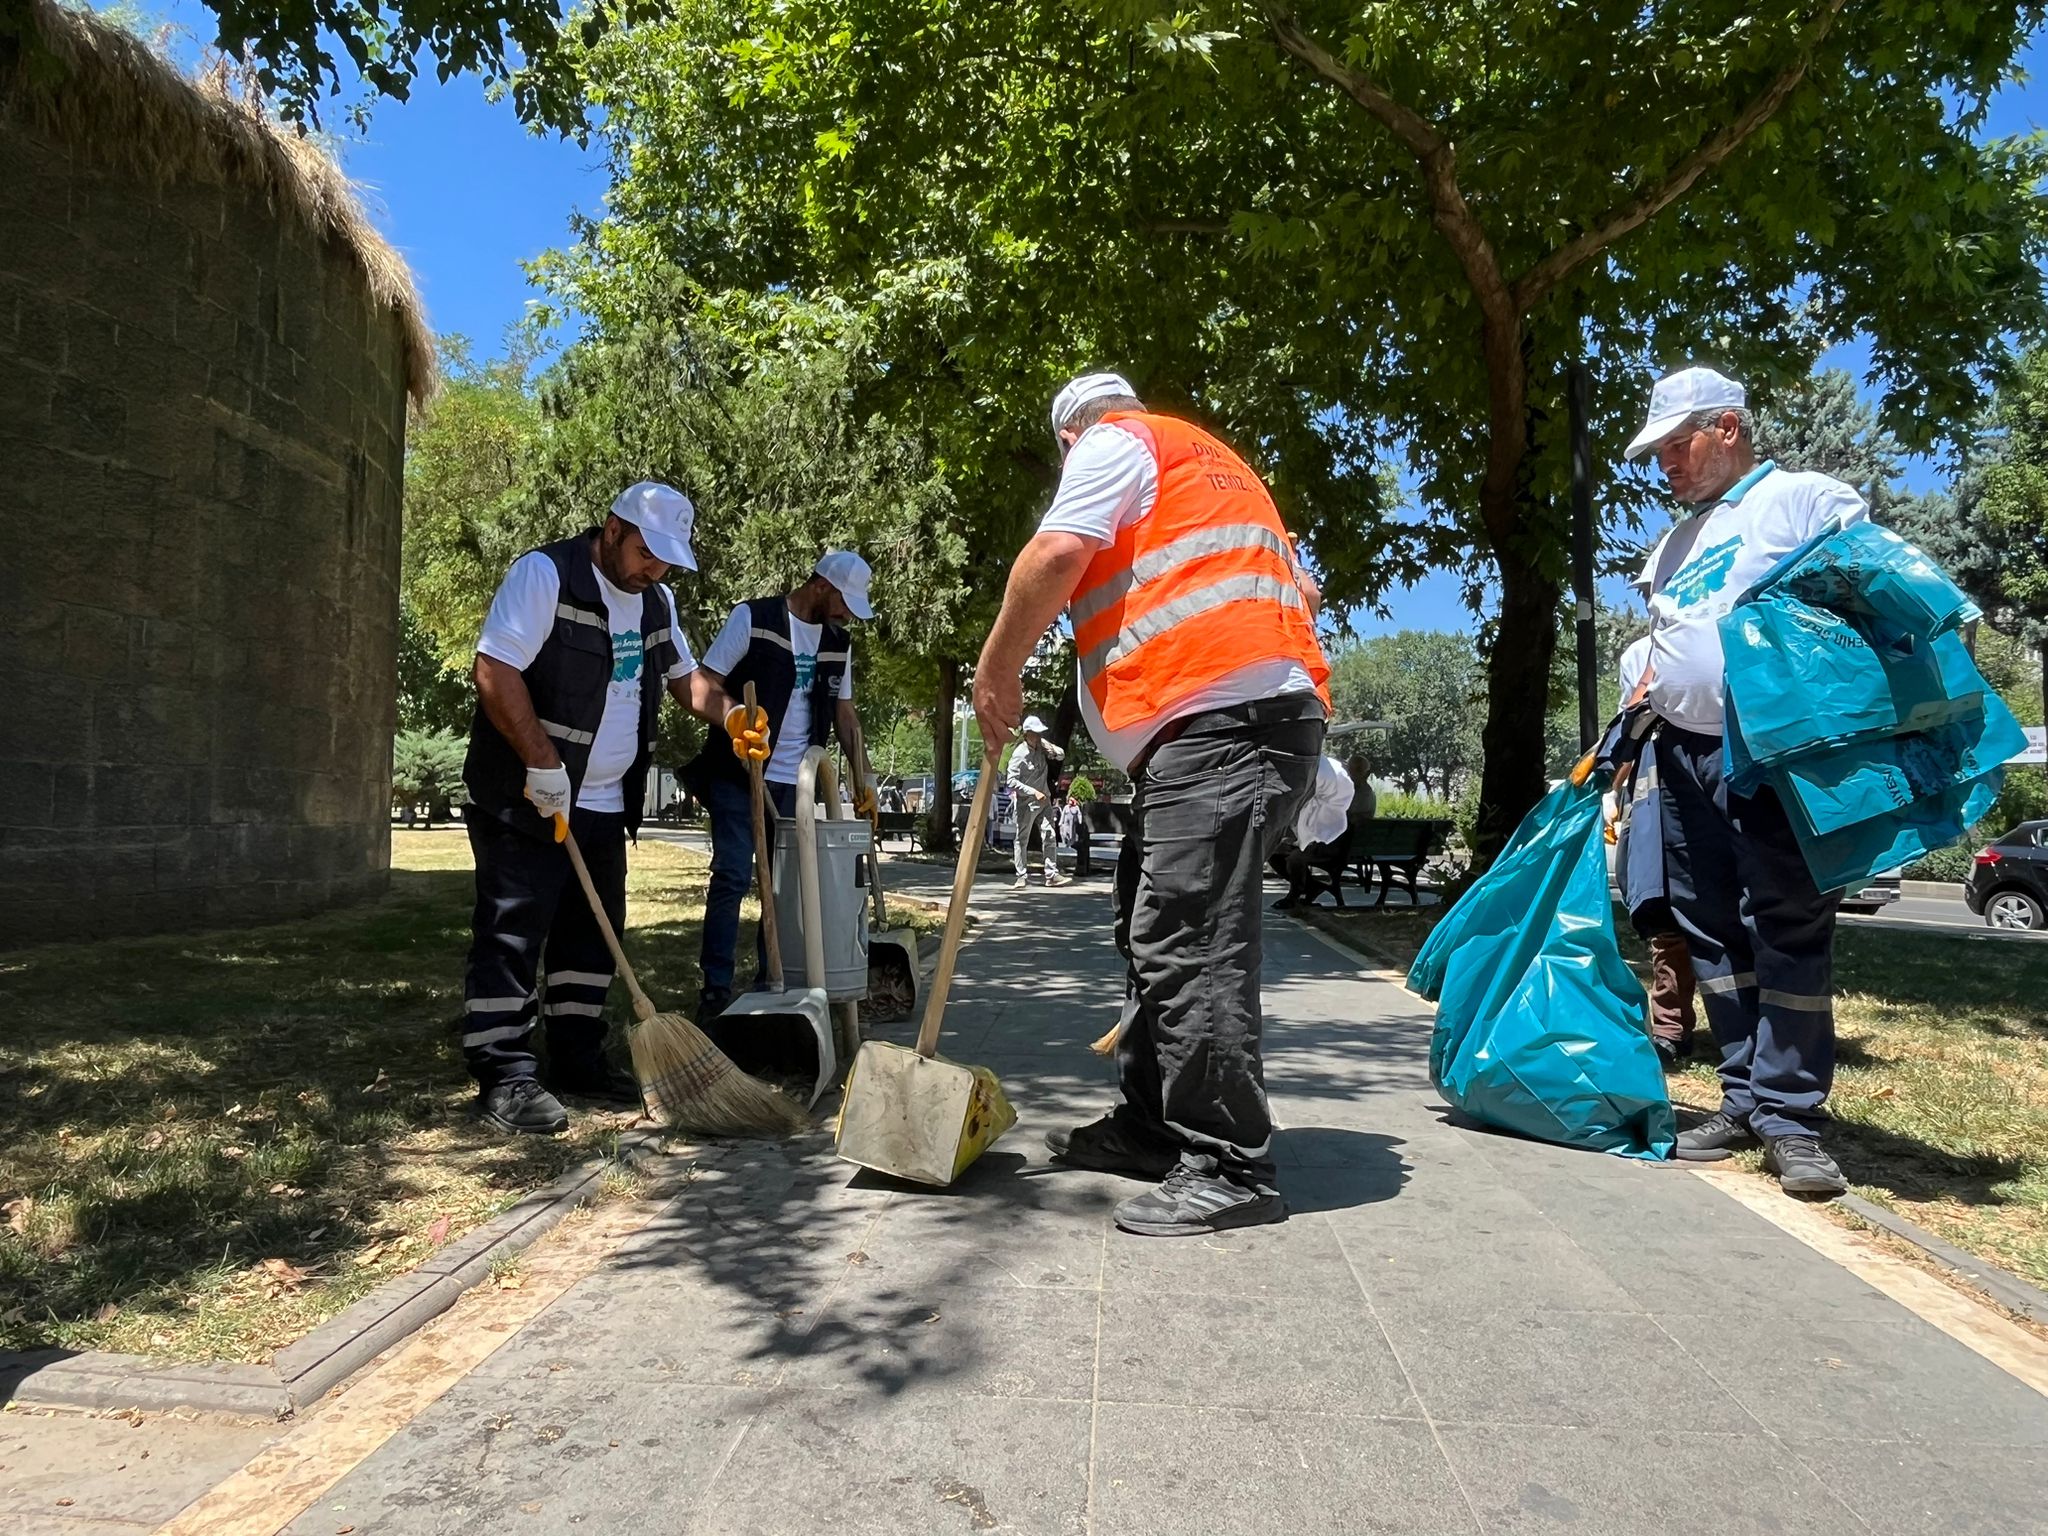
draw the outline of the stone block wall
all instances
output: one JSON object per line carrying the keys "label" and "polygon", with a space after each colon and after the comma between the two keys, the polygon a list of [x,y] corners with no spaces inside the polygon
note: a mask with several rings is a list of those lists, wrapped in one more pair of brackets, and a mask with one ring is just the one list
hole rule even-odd
{"label": "stone block wall", "polygon": [[394,728],[402,455],[408,384],[400,321],[373,303],[353,255],[250,188],[179,182],[159,187],[0,120],[0,534],[0,945],[279,920],[380,891],[388,879],[390,746]]}

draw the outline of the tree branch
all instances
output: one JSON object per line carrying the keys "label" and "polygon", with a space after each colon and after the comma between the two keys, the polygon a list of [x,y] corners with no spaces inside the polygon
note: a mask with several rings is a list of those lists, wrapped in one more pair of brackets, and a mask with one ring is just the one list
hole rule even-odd
{"label": "tree branch", "polygon": [[1519,316],[1490,241],[1458,186],[1455,147],[1432,122],[1398,101],[1374,79],[1342,62],[1306,33],[1290,13],[1270,3],[1264,7],[1267,23],[1279,47],[1319,76],[1345,92],[1410,150],[1422,171],[1434,225],[1456,254],[1483,312],[1494,325],[1512,325]]}
{"label": "tree branch", "polygon": [[1215,236],[1228,234],[1233,226],[1228,220],[1210,221],[1179,219],[1144,220],[1135,226],[1138,232],[1146,234],[1177,234]]}
{"label": "tree branch", "polygon": [[1719,166],[1771,118],[1808,74],[1814,53],[1845,6],[1847,0],[1827,0],[1824,8],[1805,29],[1792,62],[1764,88],[1743,112],[1677,164],[1659,185],[1596,221],[1593,227],[1545,258],[1513,284],[1513,300],[1518,314],[1527,314],[1577,267],[1663,210],[1689,190],[1701,176]]}

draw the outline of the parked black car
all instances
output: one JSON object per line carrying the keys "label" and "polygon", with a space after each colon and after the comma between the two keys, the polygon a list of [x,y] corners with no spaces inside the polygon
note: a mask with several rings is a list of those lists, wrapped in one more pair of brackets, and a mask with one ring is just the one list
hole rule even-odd
{"label": "parked black car", "polygon": [[2048,925],[2048,869],[2048,819],[2022,823],[1976,854],[1972,873],[1964,885],[1964,898],[1971,912],[1982,915],[1990,927],[2038,931]]}

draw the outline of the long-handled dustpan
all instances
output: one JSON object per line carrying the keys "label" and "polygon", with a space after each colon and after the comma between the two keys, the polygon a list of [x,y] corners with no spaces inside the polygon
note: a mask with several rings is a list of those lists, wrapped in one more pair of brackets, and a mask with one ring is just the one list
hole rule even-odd
{"label": "long-handled dustpan", "polygon": [[871,1039],[862,1046],[848,1079],[838,1127],[837,1150],[845,1160],[900,1178],[938,1186],[947,1185],[1016,1121],[1015,1113],[990,1069],[956,1064],[936,1055],[942,1018],[962,936],[995,777],[995,756],[984,761],[958,858],[951,904],[915,1050]]}
{"label": "long-handled dustpan", "polygon": [[[868,939],[869,1005],[875,1017],[886,1019],[905,1019],[915,1012],[921,981],[917,935],[909,926],[890,928],[880,868],[879,835],[867,856],[867,878],[874,916]],[[863,737],[856,723],[850,748],[852,770],[871,798],[877,793],[872,767],[867,756]]]}
{"label": "long-handled dustpan", "polygon": [[[828,996],[822,984],[793,990],[785,988],[767,836],[762,764],[751,757],[748,762],[755,857],[768,990],[743,993],[703,1028],[712,1041],[744,1071],[782,1077],[802,1077],[812,1083],[807,1103],[813,1105],[836,1076],[837,1064]],[[750,712],[756,705],[754,684],[747,684],[744,700]]]}

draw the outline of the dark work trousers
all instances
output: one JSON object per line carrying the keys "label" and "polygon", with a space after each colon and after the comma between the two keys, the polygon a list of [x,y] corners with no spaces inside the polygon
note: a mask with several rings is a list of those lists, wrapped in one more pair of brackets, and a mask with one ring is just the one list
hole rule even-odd
{"label": "dark work trousers", "polygon": [[1267,860],[1313,786],[1325,728],[1314,696],[1288,696],[1174,722],[1142,768],[1116,872],[1116,939],[1127,963],[1126,1022],[1119,1045],[1120,1120],[1141,1139],[1179,1147],[1184,1163],[1264,1190],[1273,1188],[1272,1122],[1264,1085],[1261,1045],[1262,874]]}
{"label": "dark work trousers", "polygon": [[[741,903],[754,881],[754,851],[750,792],[746,784],[716,778],[709,783],[704,799],[709,816],[712,841],[712,862],[706,898],[700,954],[704,988],[730,990],[733,982]],[[794,815],[795,785],[767,782],[769,849],[774,851],[778,819]],[[757,978],[766,972],[765,945],[757,931]]]}
{"label": "dark work trousers", "polygon": [[[606,1029],[602,1006],[614,974],[613,962],[563,846],[530,837],[471,809],[467,825],[475,864],[476,901],[465,989],[465,1015],[462,1044],[467,1067],[482,1089],[536,1073],[531,1037],[537,1012],[545,1020],[548,1055],[557,1067],[601,1055]],[[626,846],[624,814],[573,809],[570,824],[615,931],[624,931]],[[536,986],[544,966],[546,982],[544,998]]]}
{"label": "dark work trousers", "polygon": [[1816,1133],[1827,1118],[1822,1107],[1831,1086],[1836,1055],[1832,1003],[1832,940],[1840,893],[1818,891],[1775,791],[1767,787],[1748,797],[1731,792],[1724,777],[1721,739],[1664,727],[1659,740],[1665,866],[1671,910],[1689,945],[1703,1010],[1721,1051],[1722,1108],[1764,1138]]}

